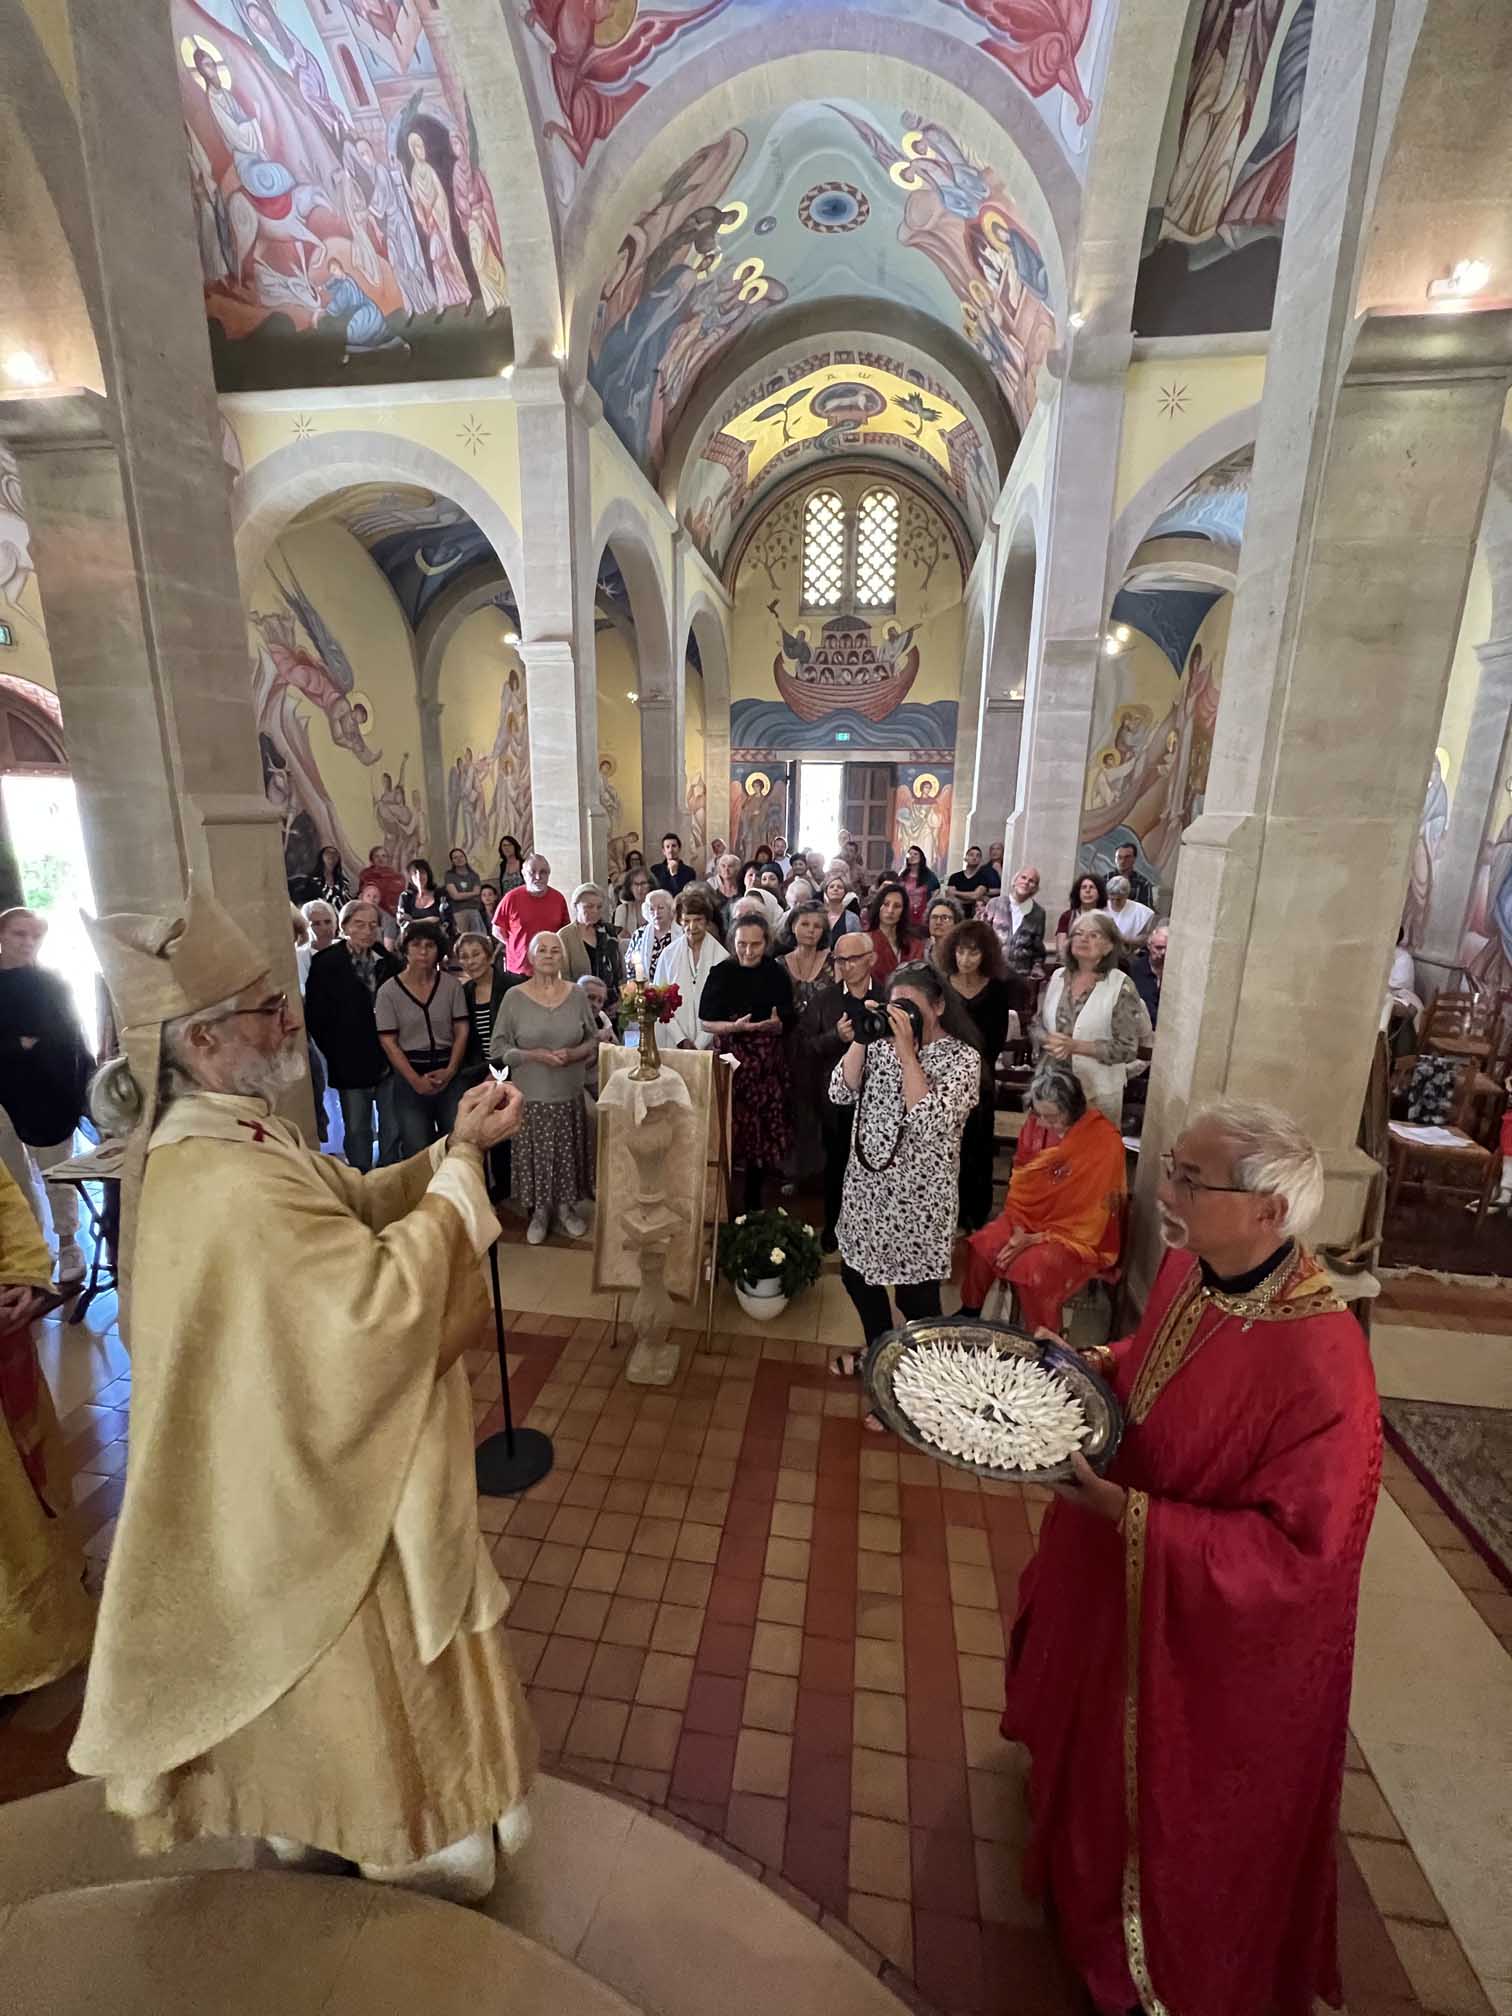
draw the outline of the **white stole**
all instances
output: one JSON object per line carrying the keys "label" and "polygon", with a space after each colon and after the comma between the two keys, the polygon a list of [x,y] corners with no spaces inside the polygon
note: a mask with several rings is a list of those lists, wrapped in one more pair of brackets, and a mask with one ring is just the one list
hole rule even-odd
{"label": "white stole", "polygon": [[[1094,1056],[1075,1055],[1070,1061],[1075,1074],[1092,1104],[1116,1127],[1121,1128],[1123,1096],[1131,1066],[1123,1063],[1106,1064]],[[1078,1011],[1073,1030],[1075,1041],[1087,1043],[1111,1040],[1113,1012],[1125,985],[1131,984],[1121,970],[1116,968],[1100,979]],[[1065,968],[1057,968],[1046,988],[1040,1015],[1047,1035],[1057,1031],[1059,1007],[1066,980]]]}

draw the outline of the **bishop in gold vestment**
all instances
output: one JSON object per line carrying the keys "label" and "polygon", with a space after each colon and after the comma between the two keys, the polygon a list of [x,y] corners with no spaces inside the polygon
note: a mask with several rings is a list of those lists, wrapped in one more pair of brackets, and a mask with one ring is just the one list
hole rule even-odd
{"label": "bishop in gold vestment", "polygon": [[128,1037],[133,1089],[150,1083],[124,1199],[133,1385],[126,1493],[110,1560],[74,1768],[106,1779],[108,1798],[149,1850],[201,1835],[265,1836],[290,1860],[317,1849],[358,1862],[366,1875],[473,1898],[492,1885],[495,1823],[507,1848],[520,1840],[535,1755],[532,1728],[499,1626],[509,1601],[478,1532],[471,1394],[461,1358],[488,1310],[478,1262],[499,1229],[483,1183],[481,1152],[519,1125],[519,1094],[490,1084],[468,1096],[451,1139],[396,1167],[365,1175],[309,1149],[269,1104],[302,1068],[303,1034],[257,953],[222,909],[196,890],[182,918],[104,918],[93,931]]}

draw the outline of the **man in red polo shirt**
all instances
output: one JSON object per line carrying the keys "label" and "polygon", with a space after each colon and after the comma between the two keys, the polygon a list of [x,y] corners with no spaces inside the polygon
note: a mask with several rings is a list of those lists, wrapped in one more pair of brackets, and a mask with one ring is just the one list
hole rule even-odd
{"label": "man in red polo shirt", "polygon": [[523,884],[504,895],[494,914],[492,927],[495,938],[504,945],[509,972],[528,977],[533,973],[528,948],[537,932],[559,930],[569,922],[568,907],[562,893],[549,887],[550,863],[541,853],[532,853],[522,862]]}

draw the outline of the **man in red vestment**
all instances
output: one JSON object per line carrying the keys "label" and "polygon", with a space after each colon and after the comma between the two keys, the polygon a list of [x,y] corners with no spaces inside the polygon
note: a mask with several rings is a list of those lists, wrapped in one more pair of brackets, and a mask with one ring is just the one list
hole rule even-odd
{"label": "man in red vestment", "polygon": [[1029,1747],[1033,1829],[1025,1882],[1050,1898],[1068,1956],[1106,2016],[1310,2016],[1315,1996],[1339,2003],[1335,1856],[1360,1568],[1380,1478],[1379,1408],[1365,1339],[1301,1240],[1323,1199],[1321,1161],[1294,1123],[1273,1108],[1229,1102],[1198,1116],[1175,1144],[1158,1193],[1167,1254],[1137,1333],[1100,1353],[1127,1415],[1124,1441],[1106,1479],[1077,1459],[1079,1483],[1059,1493],[1025,1577],[1011,1645],[1004,1733]]}

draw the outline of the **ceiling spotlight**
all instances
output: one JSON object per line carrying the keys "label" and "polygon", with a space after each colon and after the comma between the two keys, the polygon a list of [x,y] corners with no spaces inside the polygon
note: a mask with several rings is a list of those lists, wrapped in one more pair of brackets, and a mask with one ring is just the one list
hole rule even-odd
{"label": "ceiling spotlight", "polygon": [[1126,624],[1120,623],[1115,625],[1113,633],[1119,643],[1125,645],[1130,642],[1132,635],[1131,627]]}
{"label": "ceiling spotlight", "polygon": [[29,350],[15,350],[6,356],[4,364],[5,375],[13,384],[29,387],[40,387],[51,382],[53,373]]}
{"label": "ceiling spotlight", "polygon": [[502,640],[505,646],[512,648],[517,647],[520,642],[519,634],[513,630],[505,633]]}
{"label": "ceiling spotlight", "polygon": [[1437,302],[1459,303],[1481,292],[1489,282],[1491,270],[1488,262],[1480,259],[1465,259],[1457,262],[1447,277],[1433,280],[1427,288],[1427,299]]}
{"label": "ceiling spotlight", "polygon": [[638,692],[631,690],[627,690],[625,697],[629,702],[638,704],[639,700],[639,696]]}
{"label": "ceiling spotlight", "polygon": [[1087,318],[1085,311],[1076,310],[1069,315],[1069,326],[1074,330],[1078,330],[1085,325]]}
{"label": "ceiling spotlight", "polygon": [[500,369],[498,375],[501,380],[507,381],[512,380],[515,367],[512,363]]}

